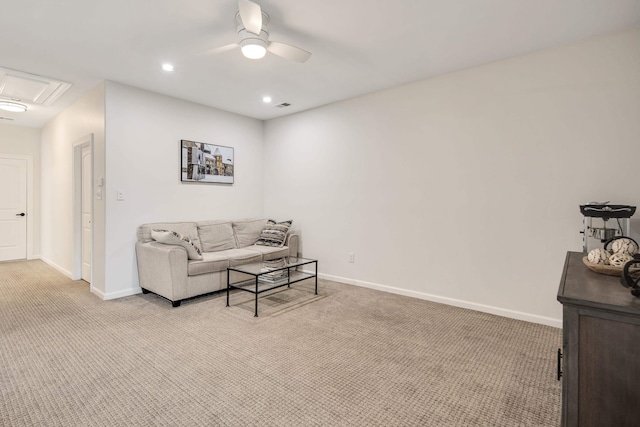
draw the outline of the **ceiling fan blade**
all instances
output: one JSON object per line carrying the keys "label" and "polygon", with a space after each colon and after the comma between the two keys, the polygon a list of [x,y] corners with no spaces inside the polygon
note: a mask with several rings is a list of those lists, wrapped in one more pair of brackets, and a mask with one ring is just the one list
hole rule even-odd
{"label": "ceiling fan blade", "polygon": [[239,9],[240,17],[247,31],[256,35],[259,35],[262,29],[262,14],[261,7],[257,4],[249,0],[239,0]]}
{"label": "ceiling fan blade", "polygon": [[239,47],[239,43],[233,43],[231,44],[225,45],[220,47],[208,50],[201,53],[201,55],[217,54],[225,52],[235,48]]}
{"label": "ceiling fan blade", "polygon": [[279,42],[270,42],[270,43],[267,49],[270,52],[287,59],[302,63],[306,62],[310,58],[312,54],[300,48],[294,46]]}

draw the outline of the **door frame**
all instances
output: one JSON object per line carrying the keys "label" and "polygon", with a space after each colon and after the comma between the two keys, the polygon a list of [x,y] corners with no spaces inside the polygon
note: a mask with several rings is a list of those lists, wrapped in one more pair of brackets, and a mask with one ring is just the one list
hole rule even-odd
{"label": "door frame", "polygon": [[93,275],[94,253],[93,248],[94,234],[94,151],[93,134],[88,134],[73,143],[72,147],[73,151],[73,171],[72,175],[73,187],[73,257],[72,280],[80,280],[82,276],[82,149],[89,146],[90,152],[91,174],[91,232],[91,271],[90,290],[93,285]]}
{"label": "door frame", "polygon": [[4,158],[22,160],[26,160],[27,164],[27,174],[26,178],[27,182],[26,209],[27,232],[26,239],[26,260],[34,259],[34,213],[35,215],[34,204],[33,171],[34,173],[33,164],[33,155],[20,155],[0,153],[0,158]]}

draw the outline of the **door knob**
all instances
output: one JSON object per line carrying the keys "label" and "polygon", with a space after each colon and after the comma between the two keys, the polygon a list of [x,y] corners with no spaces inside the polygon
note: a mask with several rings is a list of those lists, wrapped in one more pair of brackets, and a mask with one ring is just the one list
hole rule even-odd
{"label": "door knob", "polygon": [[23,213],[19,213],[21,214],[16,214],[16,216],[20,216],[23,217],[27,214]]}

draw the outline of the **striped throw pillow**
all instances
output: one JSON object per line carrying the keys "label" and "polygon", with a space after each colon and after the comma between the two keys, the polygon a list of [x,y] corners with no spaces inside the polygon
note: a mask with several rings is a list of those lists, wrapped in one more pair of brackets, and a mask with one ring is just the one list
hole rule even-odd
{"label": "striped throw pillow", "polygon": [[197,260],[202,260],[203,258],[201,250],[195,245],[191,239],[176,232],[171,230],[153,229],[151,232],[151,237],[155,240],[161,243],[173,245],[179,245],[187,249],[188,259]]}
{"label": "striped throw pillow", "polygon": [[279,222],[269,219],[263,229],[259,238],[255,244],[258,245],[278,247],[284,246],[289,229],[292,224],[292,220]]}

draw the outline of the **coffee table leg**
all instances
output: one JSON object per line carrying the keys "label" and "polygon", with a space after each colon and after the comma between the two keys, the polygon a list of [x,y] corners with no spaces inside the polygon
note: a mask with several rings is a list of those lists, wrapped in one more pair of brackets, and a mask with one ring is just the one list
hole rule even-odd
{"label": "coffee table leg", "polygon": [[229,301],[230,285],[229,281],[230,277],[229,270],[227,270],[227,289],[226,302],[226,306],[229,307]]}
{"label": "coffee table leg", "polygon": [[258,278],[256,275],[256,281],[255,300],[255,316],[253,317],[258,317]]}
{"label": "coffee table leg", "polygon": [[318,295],[318,264],[316,260],[315,265],[315,295]]}

